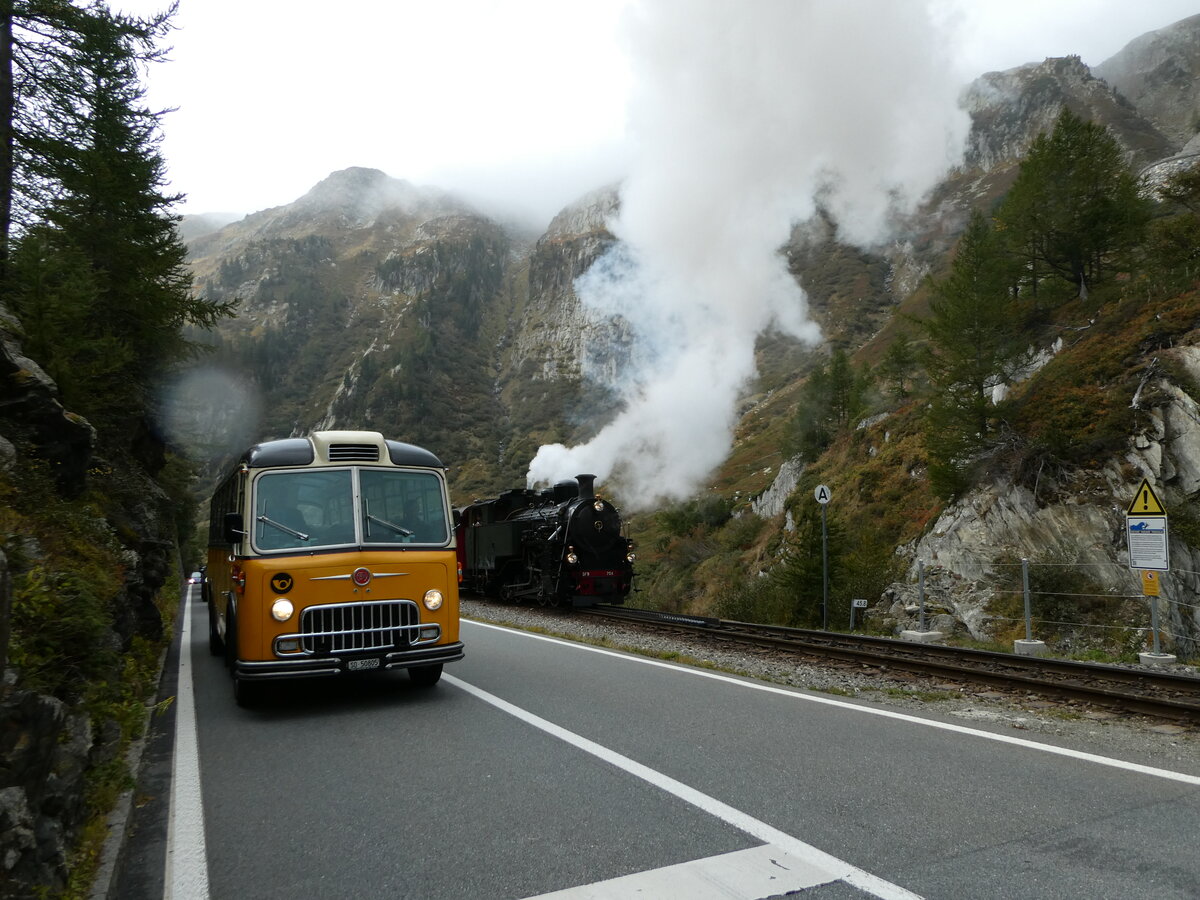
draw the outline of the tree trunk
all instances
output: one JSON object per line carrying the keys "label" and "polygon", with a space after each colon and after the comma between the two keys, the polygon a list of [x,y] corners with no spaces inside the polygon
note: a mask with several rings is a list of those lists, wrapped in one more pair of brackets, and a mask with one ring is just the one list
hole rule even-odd
{"label": "tree trunk", "polygon": [[14,0],[0,0],[0,297],[4,293],[7,283],[14,177],[14,90],[13,67],[13,30]]}

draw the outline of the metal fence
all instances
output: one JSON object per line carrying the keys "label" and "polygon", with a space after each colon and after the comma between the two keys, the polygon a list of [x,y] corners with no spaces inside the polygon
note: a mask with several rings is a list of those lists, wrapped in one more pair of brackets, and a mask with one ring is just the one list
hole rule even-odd
{"label": "metal fence", "polygon": [[[1196,593],[1189,585],[1179,590],[1174,579],[1188,575],[1193,584],[1200,582],[1200,573],[1179,568],[1163,574],[1161,596],[1148,596],[1136,586],[1141,574],[1117,563],[1043,562],[1022,559],[1018,562],[991,564],[996,576],[986,581],[989,592],[996,597],[1012,596],[1020,612],[1010,616],[990,612],[980,618],[984,621],[1024,626],[1025,640],[1031,642],[1068,629],[1077,632],[1133,632],[1152,643],[1154,655],[1162,655],[1163,642],[1176,646],[1185,656],[1196,656],[1200,651],[1200,627],[1187,627],[1186,619],[1195,622],[1200,603],[1187,599]],[[925,587],[925,563],[918,561],[919,630],[926,630]],[[1098,604],[1127,603],[1131,608],[1111,611],[1109,615],[1098,614]],[[1082,582],[1084,588],[1091,586],[1096,590],[1065,589],[1067,581]],[[1121,615],[1132,616],[1129,622],[1113,623],[1112,619]],[[1093,619],[1105,618],[1109,621],[1086,621],[1089,610]],[[1046,573],[1057,572],[1059,577],[1045,577]]]}

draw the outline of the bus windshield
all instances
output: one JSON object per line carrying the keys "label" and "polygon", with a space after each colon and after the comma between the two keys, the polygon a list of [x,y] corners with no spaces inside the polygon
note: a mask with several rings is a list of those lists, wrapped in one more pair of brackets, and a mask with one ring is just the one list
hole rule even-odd
{"label": "bus windshield", "polygon": [[433,473],[401,469],[345,469],[294,470],[264,473],[256,480],[253,532],[255,546],[261,551],[300,550],[369,544],[423,544],[444,545],[448,539],[448,519],[440,481]]}

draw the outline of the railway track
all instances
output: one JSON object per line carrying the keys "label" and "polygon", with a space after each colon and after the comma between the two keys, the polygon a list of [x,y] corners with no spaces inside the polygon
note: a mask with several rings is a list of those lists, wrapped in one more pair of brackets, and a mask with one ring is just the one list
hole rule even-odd
{"label": "railway track", "polygon": [[588,615],[678,633],[720,644],[760,647],[792,655],[937,676],[943,679],[987,685],[1008,690],[1021,690],[1176,721],[1200,723],[1200,677],[1151,670],[1011,654],[869,636],[751,624],[706,617],[660,613],[651,611],[602,606],[578,611]]}

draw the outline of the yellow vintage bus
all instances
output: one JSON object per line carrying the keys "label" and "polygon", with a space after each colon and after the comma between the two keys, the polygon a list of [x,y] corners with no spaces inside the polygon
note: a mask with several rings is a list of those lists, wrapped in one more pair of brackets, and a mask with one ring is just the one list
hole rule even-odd
{"label": "yellow vintage bus", "polygon": [[324,431],[304,437],[267,441],[250,448],[217,487],[211,500],[207,576],[202,591],[208,602],[210,652],[224,656],[233,677],[235,698],[242,706],[253,702],[263,681],[327,676],[405,667],[414,683],[429,687],[440,679],[443,664],[463,658],[464,649],[459,637],[459,580],[452,518],[443,465],[431,451],[365,431]]}

